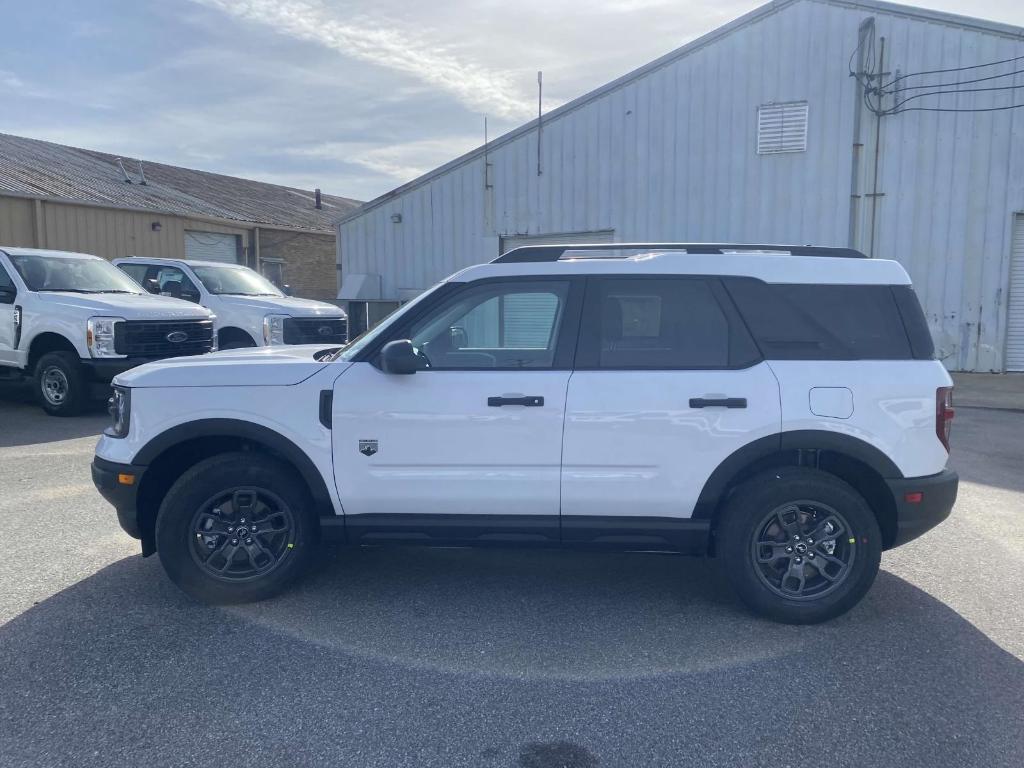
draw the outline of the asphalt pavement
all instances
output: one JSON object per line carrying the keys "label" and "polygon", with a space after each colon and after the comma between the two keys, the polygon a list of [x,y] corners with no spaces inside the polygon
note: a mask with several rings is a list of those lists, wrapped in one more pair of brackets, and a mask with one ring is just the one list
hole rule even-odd
{"label": "asphalt pavement", "polygon": [[55,420],[6,392],[0,405],[0,766],[448,766],[546,768],[629,766],[1022,766],[1024,747],[1024,413],[959,408],[954,427],[954,466],[962,475],[960,499],[951,519],[921,539],[883,556],[882,571],[867,598],[850,613],[824,626],[789,627],[754,618],[734,598],[714,561],[647,555],[436,549],[326,550],[310,579],[278,599],[250,606],[215,608],[196,605],[168,583],[156,558],[143,560],[89,480],[89,463],[105,414]]}

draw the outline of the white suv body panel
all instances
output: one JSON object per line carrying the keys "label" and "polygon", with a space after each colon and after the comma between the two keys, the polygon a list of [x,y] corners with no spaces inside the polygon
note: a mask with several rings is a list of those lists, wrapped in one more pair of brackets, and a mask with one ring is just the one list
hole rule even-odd
{"label": "white suv body panel", "polygon": [[0,335],[0,364],[24,370],[28,365],[29,353],[33,340],[43,333],[55,333],[73,345],[82,360],[92,359],[86,343],[86,324],[90,317],[116,317],[128,320],[210,320],[213,316],[209,310],[181,300],[144,293],[140,295],[120,294],[82,294],[71,292],[31,292],[4,252],[16,254],[33,254],[94,259],[99,258],[91,255],[48,250],[0,247],[0,263],[18,288],[16,304],[22,307],[22,331],[17,349],[13,349],[13,335],[9,332],[8,322],[13,322],[13,305],[0,305],[0,321],[8,330],[7,335]]}
{"label": "white suv body panel", "polygon": [[[779,433],[781,425],[778,384],[766,362],[742,370],[575,371],[570,379],[563,442],[561,511],[564,516],[690,517],[707,478],[731,453],[760,438]],[[690,407],[690,398],[743,397],[749,406],[742,409]]]}
{"label": "white suv body panel", "polygon": [[[857,438],[877,448],[895,464],[905,477],[927,476],[942,472],[949,455],[936,434],[936,390],[941,387],[952,387],[952,379],[939,361],[780,361],[768,362],[780,382],[783,431],[810,430],[832,431]],[[812,412],[812,391],[816,388],[846,389],[852,394],[852,413],[848,417],[820,415]]]}
{"label": "white suv body panel", "polygon": [[211,293],[193,271],[192,265],[217,267],[234,266],[225,263],[141,257],[130,257],[113,261],[116,266],[142,265],[175,267],[183,271],[200,293],[200,304],[215,313],[215,329],[218,333],[224,328],[237,328],[250,336],[257,346],[265,346],[264,331],[264,318],[268,315],[280,314],[298,318],[312,317],[323,318],[346,318],[344,311],[335,305],[324,302],[287,296],[276,297],[264,296],[240,296]]}

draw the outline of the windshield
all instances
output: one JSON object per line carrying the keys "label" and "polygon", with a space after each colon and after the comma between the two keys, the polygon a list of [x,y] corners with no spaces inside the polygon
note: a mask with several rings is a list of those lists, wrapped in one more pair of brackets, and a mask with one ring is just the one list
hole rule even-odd
{"label": "windshield", "polygon": [[193,271],[209,292],[216,295],[274,296],[283,298],[283,293],[268,280],[253,270],[246,267],[226,266],[198,266],[192,265]]}
{"label": "windshield", "polygon": [[68,257],[38,254],[16,254],[9,257],[30,291],[60,291],[82,293],[118,293],[143,294],[142,288],[120,270],[108,262],[98,257]]}
{"label": "windshield", "polygon": [[365,331],[345,346],[333,357],[330,361],[350,361],[379,336],[412,309],[437,290],[445,282],[441,282],[400,307],[385,318],[377,325]]}

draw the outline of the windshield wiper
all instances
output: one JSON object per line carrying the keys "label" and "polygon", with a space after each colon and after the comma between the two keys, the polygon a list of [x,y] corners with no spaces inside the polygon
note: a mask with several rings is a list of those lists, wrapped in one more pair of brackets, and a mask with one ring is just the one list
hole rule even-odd
{"label": "windshield wiper", "polygon": [[114,289],[109,290],[95,291],[95,293],[114,294],[120,294],[141,295],[139,292],[126,290]]}
{"label": "windshield wiper", "polygon": [[92,294],[99,293],[99,291],[73,288],[46,288],[44,289],[37,289],[38,292],[66,292],[88,294]]}

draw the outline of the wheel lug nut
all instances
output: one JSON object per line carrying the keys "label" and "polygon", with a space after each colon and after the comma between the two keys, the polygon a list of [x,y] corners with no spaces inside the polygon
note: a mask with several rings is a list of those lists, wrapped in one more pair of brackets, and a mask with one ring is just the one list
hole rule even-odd
{"label": "wheel lug nut", "polygon": [[231,539],[231,545],[237,545],[238,543],[238,539],[236,538]]}
{"label": "wheel lug nut", "polygon": [[808,556],[811,559],[813,559],[815,556],[813,552],[811,553],[809,553]]}
{"label": "wheel lug nut", "polygon": [[246,518],[240,518],[240,520],[239,522],[243,524],[246,522],[245,519]]}
{"label": "wheel lug nut", "polygon": [[248,538],[244,541],[247,545],[251,545],[253,542],[254,541],[250,538]]}
{"label": "wheel lug nut", "polygon": [[801,563],[802,563],[802,558],[800,557],[795,558],[795,560],[798,564]]}
{"label": "wheel lug nut", "polygon": [[229,533],[233,533],[235,529],[234,528],[233,526],[229,526],[227,529]]}
{"label": "wheel lug nut", "polygon": [[793,549],[791,546],[790,547],[786,547],[786,552],[788,553],[792,553]]}
{"label": "wheel lug nut", "polygon": [[795,541],[800,541],[800,537],[799,535],[795,535],[794,538]]}

